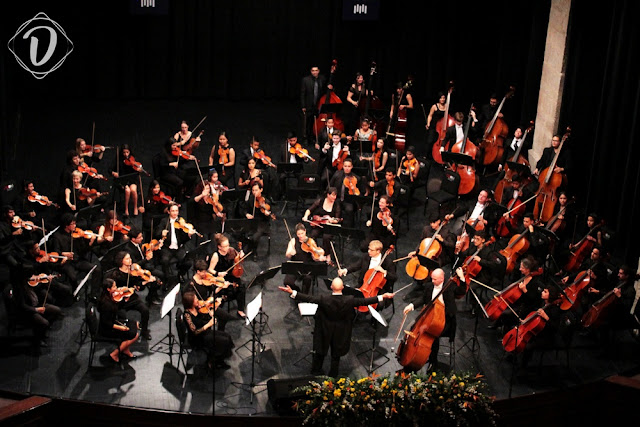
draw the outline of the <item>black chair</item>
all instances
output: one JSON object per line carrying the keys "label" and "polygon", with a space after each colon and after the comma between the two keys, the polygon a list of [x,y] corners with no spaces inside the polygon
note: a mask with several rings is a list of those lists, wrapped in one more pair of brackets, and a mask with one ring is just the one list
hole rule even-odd
{"label": "black chair", "polygon": [[456,201],[458,198],[458,191],[460,183],[460,176],[457,172],[445,169],[443,175],[440,187],[437,191],[431,192],[427,192],[423,215],[425,215],[430,200],[438,204],[439,213],[444,205]]}
{"label": "black chair", "polygon": [[[399,192],[394,203],[395,213],[398,219],[403,218],[401,217],[406,216],[406,220],[407,230],[409,230],[409,216],[411,204],[410,199],[411,192],[409,187],[401,183],[400,187]],[[399,224],[398,224],[396,232],[399,232]]]}
{"label": "black chair", "polygon": [[307,205],[307,201],[316,198],[320,192],[320,176],[316,174],[301,174],[298,180],[297,187],[289,189],[287,196],[287,200],[291,201],[295,201],[295,213],[297,214],[299,205],[301,204],[303,208]]}
{"label": "black chair", "polygon": [[[196,350],[200,350],[203,354],[206,361],[206,355],[203,350],[198,349],[191,347],[188,341],[187,327],[184,321],[184,313],[182,309],[178,308],[175,315],[175,324],[178,337],[179,346],[178,363],[176,368],[179,372],[181,362],[184,369],[185,376],[192,366],[193,365],[187,363],[190,357]],[[185,355],[187,360],[185,362]]]}
{"label": "black chair", "polygon": [[122,339],[106,337],[99,333],[99,321],[96,306],[90,302],[86,309],[85,316],[85,320],[88,327],[89,333],[91,339],[90,346],[90,350],[88,368],[93,368],[93,360],[95,353],[97,343],[106,343],[115,344],[118,349]]}

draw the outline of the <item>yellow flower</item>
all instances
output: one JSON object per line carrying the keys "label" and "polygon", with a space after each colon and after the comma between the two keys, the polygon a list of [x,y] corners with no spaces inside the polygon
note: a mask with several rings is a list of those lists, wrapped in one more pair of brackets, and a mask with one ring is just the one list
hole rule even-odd
{"label": "yellow flower", "polygon": [[437,373],[436,375],[436,372],[433,372],[432,375],[434,377],[436,377]]}
{"label": "yellow flower", "polygon": [[334,390],[334,393],[333,393],[335,397],[340,397],[341,395],[341,390],[339,389]]}
{"label": "yellow flower", "polygon": [[460,387],[464,387],[465,383],[464,382],[460,382],[459,385]]}
{"label": "yellow flower", "polygon": [[420,384],[421,382],[421,380],[420,379],[416,379],[415,383],[416,381],[416,384]]}

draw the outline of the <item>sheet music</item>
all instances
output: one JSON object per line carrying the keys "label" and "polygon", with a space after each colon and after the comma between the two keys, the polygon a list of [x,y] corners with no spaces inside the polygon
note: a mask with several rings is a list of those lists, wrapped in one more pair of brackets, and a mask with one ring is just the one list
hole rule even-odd
{"label": "sheet music", "polygon": [[316,314],[318,308],[318,304],[312,303],[298,303],[298,305],[299,311],[301,316],[312,316]]}
{"label": "sheet music", "polygon": [[248,325],[252,322],[259,312],[262,305],[262,292],[260,292],[252,301],[247,304],[246,321],[246,325]]}
{"label": "sheet music", "polygon": [[368,307],[369,311],[374,318],[381,324],[386,327],[388,326],[386,322],[382,316],[370,305]]}
{"label": "sheet music", "polygon": [[161,308],[161,318],[165,318],[163,317],[170,312],[175,305],[176,298],[179,291],[180,291],[181,286],[179,282],[174,288],[170,290],[168,294],[164,297]]}

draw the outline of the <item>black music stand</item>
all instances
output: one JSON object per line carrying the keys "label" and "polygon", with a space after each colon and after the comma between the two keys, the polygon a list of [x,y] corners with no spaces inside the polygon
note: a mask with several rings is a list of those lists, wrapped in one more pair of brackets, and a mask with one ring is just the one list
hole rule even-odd
{"label": "black music stand", "polygon": [[[346,295],[362,298],[363,296],[362,292],[356,288],[351,287],[346,285],[344,285],[342,292],[345,296]],[[323,280],[327,289],[331,292],[331,284],[333,280],[334,279],[329,279],[325,278]]]}
{"label": "black music stand", "polygon": [[[310,263],[306,263],[299,261],[289,261],[282,264],[281,269],[282,273],[286,275],[289,274],[299,276],[311,276],[312,279],[311,294],[314,294],[313,290],[317,285],[317,276],[326,276],[328,267],[326,263],[316,262]],[[286,318],[296,311],[297,303],[296,306],[283,317]]]}
{"label": "black music stand", "polygon": [[240,200],[244,200],[246,195],[247,191],[246,189],[231,189],[222,192],[219,197],[219,202],[223,204],[232,203],[232,208],[228,210],[231,212],[236,212],[237,205]]}
{"label": "black music stand", "polygon": [[507,161],[506,164],[509,168],[509,169],[514,171],[515,172],[520,176],[525,176],[531,172],[529,168],[525,165],[518,163],[510,161]]}
{"label": "black music stand", "polygon": [[442,158],[445,163],[452,163],[460,165],[471,166],[475,166],[475,160],[471,156],[464,154],[460,153],[456,153],[448,151],[444,151],[440,154],[442,154]]}
{"label": "black music stand", "polygon": [[365,234],[364,230],[353,228],[348,228],[344,227],[334,227],[330,230],[334,231],[334,235],[340,236],[340,254],[341,258],[344,258],[344,247],[345,241],[344,236],[348,239],[354,239],[357,243],[365,240]]}
{"label": "black music stand", "polygon": [[[458,348],[457,352],[458,352],[465,347],[469,349],[474,360],[477,360],[477,358],[480,353],[480,346],[479,341],[477,337],[477,331],[479,319],[479,312],[481,311],[486,318],[489,318],[484,307],[476,293],[469,283],[469,291],[472,295],[478,306],[478,307],[475,311],[475,318],[473,335]],[[456,274],[454,270],[451,275]],[[469,343],[471,345],[469,348]]]}
{"label": "black music stand", "polygon": [[[280,266],[271,267],[266,270],[261,271],[249,284],[246,289],[248,289],[255,284],[263,288],[267,281],[273,278],[281,268],[281,264]],[[268,325],[268,320],[269,316],[261,309],[259,314],[259,318],[258,323],[260,326],[260,336],[265,335],[272,333],[271,329]],[[269,332],[265,332],[266,329]]]}
{"label": "black music stand", "polygon": [[[85,285],[93,273],[97,266],[94,266],[85,276],[81,281],[76,288],[73,293],[73,297],[76,298],[80,290],[84,288],[84,300],[85,308],[84,306],[85,314],[87,309],[89,301],[88,289]],[[89,326],[87,322],[86,315],[80,328],[78,342],[81,347],[84,343],[86,338],[89,334]]]}
{"label": "black music stand", "polygon": [[286,192],[286,199],[280,214],[282,216],[287,205],[288,201],[295,201],[296,205],[295,210],[297,213],[298,205],[301,201],[304,206],[304,201],[308,199],[316,199],[319,193],[319,189],[313,188],[289,188]]}
{"label": "black music stand", "polygon": [[[224,228],[230,232],[234,237],[239,235],[243,237],[248,234],[255,229],[255,225],[254,220],[245,218],[241,218],[237,219],[226,219]],[[239,238],[235,240],[240,240]]]}

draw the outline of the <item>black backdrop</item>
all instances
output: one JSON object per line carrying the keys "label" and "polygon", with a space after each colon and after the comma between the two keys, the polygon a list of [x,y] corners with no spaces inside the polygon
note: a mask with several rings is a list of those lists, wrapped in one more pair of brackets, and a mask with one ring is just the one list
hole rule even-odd
{"label": "black backdrop", "polygon": [[[427,109],[451,79],[455,81],[453,109],[466,111],[471,103],[484,104],[492,91],[501,97],[509,85],[516,86],[516,96],[506,104],[512,126],[535,118],[550,1],[436,2],[383,1],[379,22],[342,21],[342,0],[258,0],[182,1],[169,0],[169,14],[162,16],[143,16],[130,14],[130,1],[99,2],[24,2],[12,5],[11,13],[2,13],[0,32],[5,43],[22,23],[40,11],[59,22],[74,43],[74,50],[61,67],[40,81],[20,68],[7,48],[0,49],[2,176],[6,176],[16,165],[6,161],[17,156],[10,150],[22,150],[20,131],[22,112],[35,102],[55,107],[67,103],[82,104],[88,110],[105,101],[117,104],[139,100],[276,101],[297,105],[300,79],[315,64],[325,73],[333,57],[339,60],[335,83],[343,96],[356,71],[367,73],[372,59],[379,65],[374,87],[386,103],[395,83],[414,76],[413,97]],[[637,16],[638,6],[632,1],[609,1],[607,9],[590,10],[583,2],[574,2],[566,82],[560,126],[572,125],[572,150],[579,165],[571,179],[571,187],[585,211],[600,211],[619,237],[618,256],[633,261],[638,253],[632,242],[640,236],[632,221],[639,214],[635,200],[638,190],[637,148],[631,143],[637,139],[638,71],[633,56],[637,52],[638,30],[633,27],[632,16]]]}

